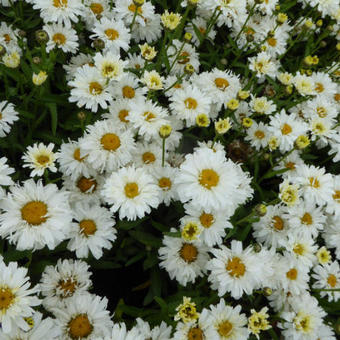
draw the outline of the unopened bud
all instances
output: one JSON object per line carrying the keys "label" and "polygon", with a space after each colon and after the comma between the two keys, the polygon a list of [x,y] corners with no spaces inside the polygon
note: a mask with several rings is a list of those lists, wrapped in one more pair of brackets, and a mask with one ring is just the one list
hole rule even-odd
{"label": "unopened bud", "polygon": [[6,54],[6,50],[4,46],[2,45],[0,45],[0,57],[1,57]]}
{"label": "unopened bud", "polygon": [[192,38],[192,34],[190,32],[186,32],[184,35],[184,39],[187,43],[191,43],[190,42]]}
{"label": "unopened bud", "polygon": [[268,297],[268,296],[272,295],[272,289],[270,287],[267,287],[263,288],[263,295]]}
{"label": "unopened bud", "polygon": [[49,41],[49,37],[47,32],[44,30],[37,30],[35,33],[35,37],[37,42],[41,44],[45,43]]}
{"label": "unopened bud", "polygon": [[259,243],[255,243],[254,245],[253,243],[253,249],[255,253],[259,253],[262,249],[261,245]]}
{"label": "unopened bud", "polygon": [[192,75],[195,71],[195,70],[192,64],[186,64],[184,68],[184,72],[189,75]]}
{"label": "unopened bud", "polygon": [[265,204],[257,204],[255,207],[255,211],[258,216],[262,216],[266,215],[267,211],[267,208]]}
{"label": "unopened bud", "polygon": [[99,39],[95,39],[93,42],[93,47],[98,50],[101,50],[105,48],[105,42],[101,39],[97,38]]}
{"label": "unopened bud", "polygon": [[170,135],[172,131],[172,129],[171,125],[167,124],[163,125],[162,125],[159,130],[159,134],[161,138],[168,138]]}
{"label": "unopened bud", "polygon": [[41,58],[37,56],[36,56],[32,58],[32,62],[35,64],[40,64],[41,62]]}
{"label": "unopened bud", "polygon": [[83,111],[79,111],[77,115],[78,119],[82,121],[85,120],[86,116],[86,113]]}

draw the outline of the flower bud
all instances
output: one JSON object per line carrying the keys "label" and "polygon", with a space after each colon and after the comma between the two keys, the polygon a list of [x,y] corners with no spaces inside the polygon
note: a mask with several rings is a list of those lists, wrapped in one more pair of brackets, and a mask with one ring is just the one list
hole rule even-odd
{"label": "flower bud", "polygon": [[37,30],[35,33],[35,37],[37,42],[41,44],[46,43],[49,41],[49,37],[47,32],[44,30]]}

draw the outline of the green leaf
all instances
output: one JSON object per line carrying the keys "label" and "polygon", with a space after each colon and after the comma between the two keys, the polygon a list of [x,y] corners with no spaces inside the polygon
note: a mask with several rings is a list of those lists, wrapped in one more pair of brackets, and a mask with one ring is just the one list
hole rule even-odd
{"label": "green leaf", "polygon": [[57,125],[58,119],[57,107],[55,103],[48,103],[47,105],[50,111],[51,115],[51,128],[53,136],[57,135],[56,134]]}
{"label": "green leaf", "polygon": [[151,234],[140,231],[130,231],[129,234],[138,241],[146,245],[154,247],[158,247],[157,248],[161,246],[161,239],[156,237]]}

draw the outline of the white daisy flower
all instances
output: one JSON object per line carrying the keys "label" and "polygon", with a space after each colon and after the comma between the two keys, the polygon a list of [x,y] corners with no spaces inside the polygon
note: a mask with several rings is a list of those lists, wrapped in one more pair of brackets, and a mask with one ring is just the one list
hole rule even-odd
{"label": "white daisy flower", "polygon": [[265,52],[260,52],[257,56],[249,58],[248,57],[249,65],[249,69],[255,72],[256,72],[256,76],[258,77],[260,82],[262,82],[265,80],[265,76],[267,75],[275,79],[277,72],[278,66],[276,61],[273,61],[273,59],[270,55]]}
{"label": "white daisy flower", "polygon": [[138,70],[139,70],[143,69],[145,64],[145,60],[142,58],[140,54],[135,54],[137,53],[130,54],[129,52],[128,57],[128,68],[132,68]]}
{"label": "white daisy flower", "polygon": [[134,126],[139,129],[138,131],[139,135],[143,136],[146,141],[150,141],[151,138],[155,138],[159,139],[159,128],[163,125],[168,124],[168,114],[166,110],[162,107],[148,100],[146,101],[136,101],[131,104],[131,115],[129,115],[130,119]]}
{"label": "white daisy flower", "polygon": [[151,328],[149,323],[145,321],[144,322],[141,318],[137,318],[136,320],[137,324],[136,323],[135,329],[137,329],[143,339],[156,340],[169,340],[171,339],[171,335],[172,327],[167,325],[163,320],[160,325],[153,328]]}
{"label": "white daisy flower", "polygon": [[70,232],[70,240],[67,247],[70,251],[75,251],[77,258],[87,258],[90,252],[98,260],[103,254],[103,249],[112,249],[112,244],[115,240],[117,231],[113,226],[115,225],[115,221],[110,212],[106,208],[86,203],[78,202],[78,204],[76,203],[73,210],[73,217],[76,222],[72,222]]}
{"label": "white daisy flower", "polygon": [[221,299],[219,303],[215,306],[210,306],[210,311],[208,319],[208,323],[213,324],[214,336],[216,339],[225,340],[244,340],[248,339],[249,334],[249,330],[247,328],[247,318],[245,314],[241,314],[241,308],[240,304],[235,307],[230,306],[226,304],[224,299]]}
{"label": "white daisy flower", "polygon": [[186,32],[188,32],[192,34],[192,41],[194,45],[198,47],[200,44],[200,40],[198,36],[194,27],[200,32],[201,36],[206,37],[206,38],[211,40],[212,42],[215,38],[216,34],[216,32],[213,27],[211,28],[209,32],[207,32],[207,27],[208,23],[207,22],[204,18],[197,16],[187,25]]}
{"label": "white daisy flower", "polygon": [[42,176],[45,170],[48,170],[52,172],[56,172],[57,170],[55,163],[59,156],[59,152],[53,152],[54,144],[50,143],[46,146],[42,143],[34,143],[33,146],[28,146],[26,153],[22,157],[24,163],[23,167],[27,167],[33,169],[30,174],[31,177],[38,176]]}
{"label": "white daisy flower", "polygon": [[3,340],[11,340],[15,339],[30,340],[39,340],[48,338],[50,340],[58,340],[60,335],[60,331],[56,325],[55,320],[49,317],[42,320],[43,314],[36,312],[32,315],[34,316],[24,318],[24,319],[31,329],[27,330],[23,330],[16,326],[9,334],[5,334],[3,330],[0,329],[0,338]]}
{"label": "white daisy flower", "polygon": [[[200,64],[198,54],[193,46],[186,43],[182,48],[183,42],[176,39],[171,41],[172,45],[168,48],[167,53],[169,58],[169,62],[170,66],[173,65],[170,74],[174,75],[177,74],[183,74],[185,66],[188,64],[191,64],[196,72],[198,72]],[[181,48],[181,51],[178,58],[176,59],[178,52]]]}
{"label": "white daisy flower", "polygon": [[288,211],[288,215],[287,217],[291,226],[290,233],[294,234],[297,238],[308,239],[311,235],[314,239],[318,236],[319,232],[323,230],[326,222],[326,217],[324,214],[322,208],[318,207],[313,203],[309,201],[303,201],[303,203],[296,206]]}
{"label": "white daisy flower", "polygon": [[125,73],[125,74],[111,89],[113,98],[117,99],[121,99],[132,100],[134,103],[137,99],[141,100],[145,100],[143,96],[147,91],[147,88],[143,86],[141,88],[140,85],[140,79],[135,76],[134,74],[130,73]]}
{"label": "white daisy flower", "polygon": [[336,289],[340,289],[340,271],[339,262],[336,261],[329,264],[321,265],[316,266],[313,270],[315,274],[312,274],[312,277],[317,281],[313,283],[312,287],[318,289],[334,289],[334,291],[320,291],[320,297],[327,297],[329,301],[338,301],[340,297],[340,291],[336,291]]}
{"label": "white daisy flower", "polygon": [[279,327],[283,329],[282,334],[287,339],[295,339],[304,340],[317,339],[317,335],[318,329],[322,324],[322,319],[326,314],[324,310],[318,305],[318,301],[313,297],[308,294],[305,294],[301,296],[295,296],[294,299],[289,299],[292,311],[290,312],[285,312],[281,313],[281,317],[288,322],[279,323]]}
{"label": "white daisy flower", "polygon": [[124,25],[123,21],[119,20],[109,19],[104,17],[99,21],[95,22],[94,26],[92,30],[95,33],[90,36],[92,40],[98,38],[104,41],[105,45],[104,52],[111,52],[116,54],[120,54],[120,47],[125,51],[129,50],[129,45],[131,36],[128,30]]}
{"label": "white daisy flower", "polygon": [[209,116],[210,110],[210,103],[211,105],[210,97],[204,95],[204,93],[196,87],[192,86],[188,86],[175,92],[170,99],[170,107],[172,111],[177,117],[186,121],[187,128],[191,126],[196,125],[196,118],[198,115],[203,113]]}
{"label": "white daisy flower", "polygon": [[78,16],[82,16],[84,11],[84,7],[83,3],[76,0],[32,0],[33,8],[40,10],[40,15],[44,22],[55,22],[62,23],[70,25],[71,21],[74,22],[78,22]]}
{"label": "white daisy flower", "polygon": [[81,156],[81,153],[79,145],[79,141],[75,141],[69,140],[69,143],[62,143],[60,147],[59,155],[58,160],[59,165],[59,169],[64,175],[69,176],[74,181],[78,176],[82,174],[87,177],[95,174],[95,172],[88,163],[86,159],[88,155]]}
{"label": "white daisy flower", "polygon": [[324,172],[326,172],[325,168],[321,168],[310,165],[303,164],[298,166],[297,167],[296,177],[291,180],[298,184],[299,184],[301,188],[301,192],[304,197],[305,201],[310,201],[311,203],[315,203],[321,206],[325,205],[331,196],[334,194],[333,189],[333,184],[332,175]]}
{"label": "white daisy flower", "polygon": [[55,308],[53,312],[57,318],[56,320],[58,325],[62,331],[62,340],[87,339],[94,339],[105,338],[106,336],[110,336],[113,324],[110,318],[110,314],[107,308],[108,299],[86,293],[85,293],[84,294],[75,296],[67,300],[64,308]]}
{"label": "white daisy flower", "polygon": [[[162,166],[162,149],[157,144],[153,143],[146,143],[138,142],[136,145],[136,149],[133,155],[133,162],[136,168],[143,166],[144,168],[148,170],[151,175],[155,168]],[[165,153],[165,159],[168,157]]]}
{"label": "white daisy flower", "polygon": [[168,207],[173,199],[174,201],[178,199],[177,189],[177,185],[175,183],[175,179],[178,173],[178,169],[167,165],[163,166],[165,167],[160,166],[152,169],[151,174],[153,176],[161,191],[160,195],[161,203],[164,203]]}
{"label": "white daisy flower", "polygon": [[106,79],[119,81],[123,76],[124,72],[124,68],[125,68],[128,62],[126,61],[121,60],[119,55],[111,53],[112,52],[108,52],[103,55],[100,53],[96,53],[96,54],[93,59],[94,59],[94,63],[95,65],[101,73],[102,77]]}
{"label": "white daisy flower", "polygon": [[337,87],[336,83],[332,81],[331,77],[327,73],[323,72],[316,72],[311,75],[315,85],[315,89],[317,98],[320,97],[327,98],[328,100],[334,97],[334,96],[337,92]]}
{"label": "white daisy flower", "polygon": [[210,72],[204,72],[200,74],[194,78],[194,84],[198,86],[201,90],[207,93],[213,103],[217,104],[217,108],[220,109],[223,104],[226,108],[226,103],[230,100],[237,97],[238,90],[241,90],[241,84],[238,76],[237,76],[230,71],[223,71],[215,68]]}
{"label": "white daisy flower", "polygon": [[95,340],[101,340],[99,339],[108,340],[144,340],[144,336],[140,335],[136,327],[135,327],[128,331],[126,326],[123,322],[119,324],[114,324],[111,333],[110,331],[110,335],[104,338],[98,338]]}
{"label": "white daisy flower", "polygon": [[239,203],[238,188],[241,184],[241,178],[235,165],[232,161],[226,160],[223,153],[218,151],[215,152],[210,149],[205,148],[198,150],[192,154],[186,155],[185,160],[180,166],[179,172],[176,181],[178,188],[179,199],[183,202],[187,202],[191,200],[195,201],[195,205],[209,209],[233,209]]}
{"label": "white daisy flower", "polygon": [[317,261],[316,253],[319,247],[315,244],[315,240],[309,235],[309,237],[301,238],[293,234],[289,234],[287,239],[283,242],[283,246],[285,247],[288,254],[293,256],[305,266],[311,268]]}
{"label": "white daisy flower", "polygon": [[0,229],[0,236],[9,239],[11,243],[15,243],[18,250],[24,250],[29,249],[36,250],[41,249],[46,246],[50,249],[53,249],[68,236],[68,226],[71,221],[71,213],[68,201],[68,193],[64,191],[59,190],[55,184],[48,184],[44,187],[41,181],[35,182],[31,179],[24,182],[22,187],[18,185],[10,187],[10,192],[7,197],[2,200],[2,208],[4,212],[0,217],[0,221],[2,225]]}
{"label": "white daisy flower", "polygon": [[[162,34],[161,15],[157,13],[155,13],[152,17],[148,18],[144,18],[144,24],[142,24],[138,22],[136,22],[131,33],[132,35],[132,39],[133,39],[138,43],[142,41],[146,41],[149,44],[151,44],[160,39],[160,38]],[[146,2],[144,4],[148,3],[150,2]]]}
{"label": "white daisy flower", "polygon": [[0,137],[4,137],[9,133],[11,129],[11,125],[13,125],[14,121],[20,120],[19,119],[18,114],[19,113],[15,111],[14,106],[13,104],[5,100],[0,102]]}
{"label": "white daisy flower", "polygon": [[10,176],[9,175],[13,174],[15,171],[16,170],[8,166],[6,157],[1,157],[0,160],[0,186],[6,186],[14,184],[14,183]]}
{"label": "white daisy flower", "polygon": [[86,65],[86,64],[90,66],[93,65],[93,57],[88,54],[80,53],[76,55],[73,55],[68,63],[69,64],[64,64],[63,67],[66,72],[65,78],[68,81],[73,79],[79,67]]}
{"label": "white daisy flower", "polygon": [[104,17],[108,17],[110,16],[110,12],[111,10],[109,0],[85,0],[84,2],[85,8],[85,12],[82,19],[86,22],[86,26],[88,30],[91,30],[98,18]]}
{"label": "white daisy flower", "polygon": [[37,287],[29,289],[30,285],[29,278],[27,275],[28,268],[18,267],[18,262],[10,262],[7,266],[0,255],[0,319],[2,333],[9,334],[15,327],[19,327],[26,331],[30,328],[24,318],[33,316],[34,310],[31,308],[39,305],[40,301],[36,296],[32,295],[38,292]]}
{"label": "white daisy flower", "polygon": [[226,229],[232,229],[233,227],[228,220],[229,216],[227,212],[223,210],[207,209],[203,207],[199,207],[191,202],[184,205],[186,216],[181,219],[181,221],[190,220],[198,224],[202,230],[200,238],[207,246],[211,247],[215,245],[219,245],[223,243],[223,237],[226,236]]}
{"label": "white daisy flower", "polygon": [[91,203],[95,204],[101,202],[102,198],[101,199],[100,191],[104,182],[104,177],[96,174],[88,176],[81,174],[76,177],[76,178],[72,179],[69,177],[63,177],[63,185],[65,189],[69,192],[69,201],[71,205],[79,201]]}
{"label": "white daisy flower", "polygon": [[281,205],[274,205],[276,206],[269,205],[267,207],[267,211],[265,215],[261,217],[259,221],[252,224],[254,230],[253,235],[259,243],[264,243],[264,245],[268,247],[272,247],[276,248],[282,245],[288,234],[290,230],[290,226],[288,222],[287,208]]}
{"label": "white daisy flower", "polygon": [[258,114],[264,114],[269,115],[275,111],[276,111],[276,106],[272,100],[269,100],[265,97],[256,97],[253,95],[251,95],[250,107],[251,107],[252,111]]}
{"label": "white daisy flower", "polygon": [[331,214],[335,213],[335,216],[340,216],[340,177],[339,175],[337,176],[333,176],[333,192],[331,196],[327,201],[327,204],[325,209],[327,213]]}
{"label": "white daisy flower", "polygon": [[50,265],[46,266],[42,274],[39,287],[44,298],[43,301],[43,305],[48,311],[52,311],[55,307],[64,307],[67,300],[76,295],[81,295],[89,290],[92,283],[90,279],[91,274],[89,265],[85,262],[80,260],[66,259],[58,259],[56,266]]}
{"label": "white daisy flower", "polygon": [[[198,277],[202,277],[206,272],[205,268],[208,260],[209,260],[208,247],[199,241],[191,241],[189,242],[179,237],[164,236],[163,241],[163,246],[158,249],[160,261],[159,265],[167,271],[172,281],[174,279],[181,285],[185,286],[189,283],[194,283]],[[174,232],[176,231],[173,227],[170,231]]]}
{"label": "white daisy flower", "polygon": [[303,293],[309,288],[308,284],[309,278],[308,271],[309,273],[309,268],[301,262],[296,259],[295,256],[286,254],[285,256],[280,256],[277,261],[276,271],[276,275],[278,282],[280,286],[285,292],[289,292],[294,295],[298,295]]}
{"label": "white daisy flower", "polygon": [[222,296],[228,291],[234,299],[240,299],[244,293],[251,295],[254,288],[261,283],[263,273],[262,272],[262,268],[263,264],[259,264],[258,260],[250,246],[243,250],[242,242],[234,240],[231,243],[231,250],[222,244],[219,249],[212,248],[211,251],[214,256],[214,258],[209,261],[206,268],[211,271],[208,280],[211,284],[212,289],[218,290],[218,295]]}
{"label": "white daisy flower", "polygon": [[189,340],[198,339],[220,340],[219,335],[217,335],[213,325],[210,322],[209,314],[210,316],[210,311],[204,308],[200,314],[198,320],[188,322],[184,323],[185,322],[178,322],[176,326],[176,330],[173,337],[173,340]]}
{"label": "white daisy flower", "polygon": [[116,126],[124,130],[129,129],[134,133],[135,129],[133,125],[130,121],[129,119],[129,115],[131,110],[131,103],[132,101],[128,99],[119,99],[112,102],[109,106],[109,112],[102,115],[102,118],[108,119],[115,122],[115,126]]}
{"label": "white daisy flower", "polygon": [[81,151],[87,156],[87,161],[92,167],[100,172],[107,171],[114,171],[130,162],[132,158],[132,153],[135,149],[135,145],[132,133],[129,129],[124,131],[116,127],[115,122],[111,120],[100,120],[91,125],[87,126],[86,133],[79,143]]}
{"label": "white daisy flower", "polygon": [[62,49],[63,52],[67,52],[76,53],[78,49],[79,44],[78,43],[78,39],[77,32],[72,28],[68,26],[64,26],[63,24],[59,23],[54,23],[52,24],[44,25],[43,28],[47,33],[50,39],[48,41],[46,45],[46,51],[48,52],[56,47]]}
{"label": "white daisy flower", "polygon": [[298,165],[304,164],[304,162],[300,156],[299,150],[295,150],[292,152],[287,156],[279,162],[279,164],[274,167],[273,170],[276,171],[284,169],[287,169],[287,171],[277,175],[280,176],[280,175],[285,179],[296,176],[296,170]]}
{"label": "white daisy flower", "polygon": [[262,122],[256,123],[254,120],[251,126],[251,127],[246,130],[247,135],[245,136],[245,140],[250,142],[251,146],[252,146],[257,150],[263,149],[263,148],[267,147],[268,143],[269,135],[268,126],[266,125]]}
{"label": "white daisy flower", "polygon": [[293,83],[298,92],[303,96],[310,95],[315,95],[316,91],[315,88],[315,84],[313,78],[305,75],[301,75],[299,71],[293,78]]}
{"label": "white daisy flower", "polygon": [[142,217],[151,212],[151,208],[157,208],[160,201],[160,189],[156,184],[152,176],[148,174],[143,168],[135,168],[131,166],[122,168],[116,172],[113,172],[110,177],[106,181],[101,193],[107,203],[111,205],[111,211],[115,212],[119,210],[119,218],[122,219],[126,217],[129,220],[135,220]]}
{"label": "white daisy flower", "polygon": [[141,79],[142,83],[143,83],[147,86],[149,90],[161,90],[165,87],[163,85],[164,79],[157,71],[151,70],[153,71],[144,71],[143,76]]}
{"label": "white daisy flower", "polygon": [[139,23],[141,25],[145,26],[146,23],[145,21],[147,21],[155,15],[154,10],[154,6],[151,2],[147,1],[137,8],[133,0],[117,0],[115,3],[115,7],[116,17],[120,20],[124,20],[126,26],[130,26],[132,22],[135,13],[137,10],[137,15],[135,19],[135,23]]}
{"label": "white daisy flower", "polygon": [[278,138],[279,142],[279,148],[281,152],[285,152],[289,151],[294,147],[294,143],[297,138],[301,135],[305,135],[307,131],[307,125],[303,121],[299,120],[295,114],[287,115],[283,108],[280,113],[270,117],[270,121],[268,130],[276,137]]}
{"label": "white daisy flower", "polygon": [[70,102],[76,102],[78,107],[85,106],[86,109],[89,109],[94,112],[97,112],[99,106],[105,109],[108,107],[107,102],[111,101],[112,97],[109,91],[106,81],[102,76],[100,72],[97,68],[86,65],[78,68],[75,74],[74,79],[68,82],[68,85],[72,87],[69,99]]}
{"label": "white daisy flower", "polygon": [[340,230],[339,226],[340,220],[340,216],[329,216],[327,220],[326,227],[322,235],[325,241],[328,248],[335,248],[335,254],[337,259],[340,259]]}

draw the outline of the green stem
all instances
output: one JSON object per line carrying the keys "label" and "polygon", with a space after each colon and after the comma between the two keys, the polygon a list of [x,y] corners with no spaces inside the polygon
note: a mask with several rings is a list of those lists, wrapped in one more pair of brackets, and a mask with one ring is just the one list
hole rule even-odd
{"label": "green stem", "polygon": [[182,51],[185,44],[185,41],[184,41],[181,46],[177,53],[177,54],[174,60],[170,66],[170,68],[168,72],[169,73],[170,73],[176,62],[180,56],[180,54]]}
{"label": "green stem", "polygon": [[255,8],[257,4],[256,0],[254,3],[254,4],[250,10],[248,15],[244,23],[235,39],[235,43],[237,43],[237,39],[238,40],[246,25],[253,14]]}
{"label": "green stem", "polygon": [[165,138],[162,138],[162,167],[166,166],[165,165]]}
{"label": "green stem", "polygon": [[132,21],[130,25],[130,32],[131,32],[133,27],[135,23],[135,22],[138,12],[139,7],[136,6],[136,8],[134,12],[134,15]]}

